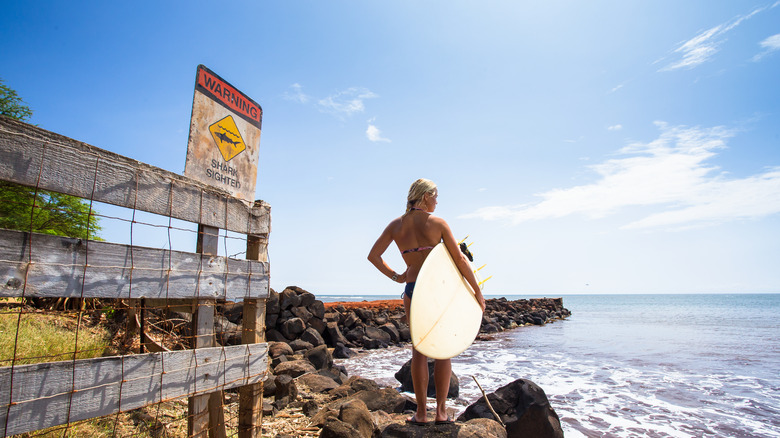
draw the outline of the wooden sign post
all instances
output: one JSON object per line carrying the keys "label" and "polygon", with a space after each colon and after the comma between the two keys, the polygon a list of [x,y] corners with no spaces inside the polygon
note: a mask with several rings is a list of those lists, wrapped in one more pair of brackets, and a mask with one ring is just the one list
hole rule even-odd
{"label": "wooden sign post", "polygon": [[[185,170],[186,176],[228,192],[232,196],[250,204],[254,202],[262,118],[261,106],[203,65],[198,65]],[[224,414],[222,404],[222,391],[189,399],[188,436],[205,436],[207,430],[209,438],[221,438],[225,436]],[[239,436],[244,437],[260,436],[262,416],[262,382],[240,390],[239,411]],[[194,300],[193,318],[194,348],[215,346],[213,331],[214,300]],[[250,299],[244,301],[244,322],[243,343],[258,343],[264,341],[265,300]],[[199,228],[198,253],[217,255],[219,229],[201,224]],[[267,259],[264,245],[261,251],[258,244],[260,237],[249,234],[247,258],[251,260]]]}

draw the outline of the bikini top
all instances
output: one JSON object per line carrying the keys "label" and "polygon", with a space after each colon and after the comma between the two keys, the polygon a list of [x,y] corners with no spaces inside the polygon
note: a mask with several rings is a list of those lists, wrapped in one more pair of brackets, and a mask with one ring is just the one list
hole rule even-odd
{"label": "bikini top", "polygon": [[408,253],[422,251],[429,250],[435,248],[432,246],[427,246],[425,247],[421,247],[413,248],[402,251],[402,254],[406,254]]}
{"label": "bikini top", "polygon": [[[407,253],[423,251],[432,249],[435,247],[431,246],[424,246],[426,247],[421,247],[413,248],[402,251],[402,254],[407,254]],[[425,210],[419,209],[421,208],[412,207],[411,210],[416,210],[423,211]]]}

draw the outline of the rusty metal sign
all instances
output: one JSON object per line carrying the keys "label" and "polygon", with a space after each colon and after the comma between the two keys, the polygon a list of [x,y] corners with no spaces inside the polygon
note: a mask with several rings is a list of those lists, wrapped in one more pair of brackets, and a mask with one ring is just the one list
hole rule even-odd
{"label": "rusty metal sign", "polygon": [[251,202],[255,200],[255,189],[262,119],[262,111],[261,106],[203,65],[199,65],[197,70],[187,154],[184,174],[189,177],[229,192],[232,196]]}

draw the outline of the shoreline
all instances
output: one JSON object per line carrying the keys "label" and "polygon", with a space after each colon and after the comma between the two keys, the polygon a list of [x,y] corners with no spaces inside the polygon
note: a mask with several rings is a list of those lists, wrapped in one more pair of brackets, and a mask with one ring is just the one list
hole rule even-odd
{"label": "shoreline", "polygon": [[[416,407],[408,364],[390,373],[401,384],[380,385],[374,378],[348,373],[344,364],[355,358],[392,347],[408,347],[412,342],[402,299],[382,297],[376,300],[344,301],[345,296],[338,296],[339,301],[323,302],[313,294],[294,285],[277,294],[272,288],[266,307],[266,339],[269,344],[270,374],[264,389],[264,416],[273,418],[276,427],[289,428],[293,426],[284,419],[294,411],[311,432],[330,430],[327,436],[343,436],[334,430],[349,426],[350,421],[342,417],[343,407],[356,397],[362,399],[364,414],[375,432],[402,433],[391,436],[415,436],[417,426],[405,424],[405,419]],[[484,340],[493,334],[526,326],[541,325],[567,318],[572,313],[563,306],[563,298],[538,298],[510,300],[503,298],[488,298],[476,341]],[[457,422],[447,427],[448,432],[471,430],[469,436],[500,437],[506,433],[490,413],[481,412],[478,400],[459,409],[452,404],[447,411]],[[485,388],[487,392],[508,391],[507,412],[501,412],[505,419],[520,418],[513,408],[523,396],[504,386],[500,388]],[[450,380],[448,398],[459,399],[460,386],[457,376]],[[560,429],[559,420],[550,407],[553,416],[539,421],[551,421]],[[512,384],[518,387],[534,384],[518,378]],[[550,406],[545,395],[543,404]],[[531,392],[544,394],[542,389]]]}

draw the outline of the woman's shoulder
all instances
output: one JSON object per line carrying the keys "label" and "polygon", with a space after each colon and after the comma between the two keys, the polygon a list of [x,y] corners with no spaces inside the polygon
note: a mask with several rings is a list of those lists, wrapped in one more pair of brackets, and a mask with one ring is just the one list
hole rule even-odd
{"label": "woman's shoulder", "polygon": [[448,226],[447,222],[442,218],[437,216],[431,215],[428,220],[429,223],[439,226]]}
{"label": "woman's shoulder", "polygon": [[402,224],[403,216],[394,219],[390,222],[386,228],[389,229],[395,229],[400,228]]}

